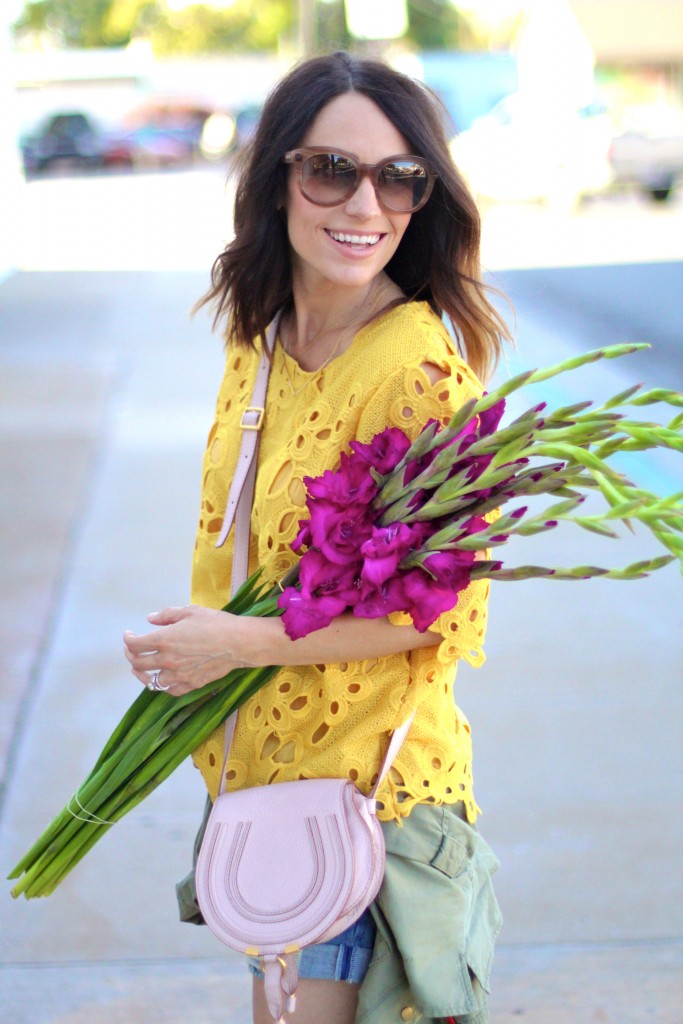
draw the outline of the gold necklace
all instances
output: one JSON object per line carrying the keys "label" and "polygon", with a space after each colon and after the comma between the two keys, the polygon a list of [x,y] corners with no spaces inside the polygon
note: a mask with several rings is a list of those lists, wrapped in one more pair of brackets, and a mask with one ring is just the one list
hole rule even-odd
{"label": "gold necklace", "polygon": [[[350,326],[341,332],[336,343],[324,361],[316,370],[304,371],[308,376],[304,383],[295,389],[293,381],[287,363],[287,358],[283,359],[285,374],[293,397],[297,397],[301,393],[314,377],[321,373],[335,357],[342,344],[357,325],[352,322]],[[363,326],[371,320],[383,295],[390,289],[390,285],[384,285],[378,292],[371,308],[369,316],[365,320]],[[285,356],[296,360],[294,356],[289,353],[279,332],[278,336]],[[319,332],[302,351],[307,352],[324,332]]]}
{"label": "gold necklace", "polygon": [[[337,342],[329,354],[320,367],[313,371],[302,371],[309,375],[302,385],[295,389],[293,381],[288,367],[286,358],[282,359],[288,383],[293,397],[297,397],[305,388],[313,377],[321,373],[332,360],[341,346],[342,340],[345,340],[349,332],[345,331],[340,334]],[[294,359],[288,352],[281,338],[280,339],[285,356]]]}

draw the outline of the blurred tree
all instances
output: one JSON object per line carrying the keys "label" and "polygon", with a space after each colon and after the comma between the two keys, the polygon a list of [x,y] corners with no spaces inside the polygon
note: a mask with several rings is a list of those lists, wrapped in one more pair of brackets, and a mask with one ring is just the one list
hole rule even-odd
{"label": "blurred tree", "polygon": [[[266,51],[276,49],[283,38],[294,40],[299,9],[299,0],[224,0],[222,7],[214,0],[195,3],[178,0],[28,0],[14,26],[15,36],[42,39],[66,47],[102,47],[127,45],[134,37],[148,38],[157,53],[194,54],[212,52]],[[407,0],[410,27],[406,40],[419,50],[482,50],[502,41],[492,36],[501,17],[493,17],[492,0],[487,0],[490,9],[484,15],[481,0]],[[345,19],[344,0],[317,0],[313,16],[314,48],[323,52],[335,47],[356,47],[360,45],[349,35]],[[508,8],[515,0],[504,0]],[[506,30],[513,20],[507,18]]]}
{"label": "blurred tree", "polygon": [[62,46],[80,48],[124,46],[137,36],[149,38],[155,50],[161,53],[196,53],[230,51],[275,50],[282,34],[293,28],[296,5],[290,0],[235,0],[220,8],[211,3],[168,6],[163,0],[28,0],[14,26],[15,38],[30,37],[44,39]]}
{"label": "blurred tree", "polygon": [[150,36],[155,52],[166,54],[195,54],[209,52],[267,51],[276,49],[283,34],[291,32],[295,21],[295,10],[291,0],[237,0],[220,9],[211,5],[196,4],[171,11],[153,27]]}
{"label": "blurred tree", "polygon": [[148,37],[163,17],[162,5],[156,0],[110,0],[109,8],[102,22],[102,45],[117,46],[126,45],[135,37]]}
{"label": "blurred tree", "polygon": [[408,0],[409,32],[410,39],[420,50],[458,50],[463,48],[464,38],[467,34],[467,25],[465,20],[450,0]]}
{"label": "blurred tree", "polygon": [[92,47],[105,45],[103,38],[103,27],[113,0],[29,0],[14,26],[15,35],[26,35],[46,38],[66,46],[83,47]]}

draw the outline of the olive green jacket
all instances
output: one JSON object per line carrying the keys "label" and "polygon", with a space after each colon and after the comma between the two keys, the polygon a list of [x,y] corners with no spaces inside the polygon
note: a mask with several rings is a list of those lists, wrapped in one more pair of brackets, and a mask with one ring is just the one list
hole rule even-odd
{"label": "olive green jacket", "polygon": [[378,928],[372,960],[361,989],[356,1024],[395,1024],[402,1021],[424,1022],[455,1016],[459,1024],[486,1024],[488,1017],[486,1004],[495,940],[503,922],[490,879],[499,865],[490,848],[476,830],[459,817],[454,807],[418,804],[399,828],[391,822],[383,825],[387,851],[386,870],[382,888],[371,909]]}

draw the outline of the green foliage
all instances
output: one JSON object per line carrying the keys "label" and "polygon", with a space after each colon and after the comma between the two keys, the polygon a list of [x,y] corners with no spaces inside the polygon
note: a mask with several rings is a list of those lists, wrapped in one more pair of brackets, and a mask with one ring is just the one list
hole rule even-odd
{"label": "green foliage", "polygon": [[126,45],[136,36],[148,36],[163,19],[163,8],[157,0],[110,0],[109,8],[102,24],[102,45],[110,45],[117,46]]}
{"label": "green foliage", "polygon": [[[223,8],[199,2],[178,10],[171,9],[161,0],[28,0],[14,27],[15,37],[38,36],[60,45],[77,48],[124,46],[137,36],[149,39],[158,54],[197,54],[215,52],[275,51],[284,36],[292,40],[297,32],[298,0],[227,0]],[[486,48],[487,34],[448,0],[407,0],[409,20],[407,41],[419,50],[460,49],[468,50]],[[314,4],[312,34],[316,52],[326,52],[336,48],[364,48],[348,34],[343,0],[320,1]]]}
{"label": "green foliage", "polygon": [[156,52],[164,54],[197,54],[210,52],[275,50],[281,36],[293,29],[296,7],[292,0],[259,0],[258,5],[250,0],[238,0],[221,8],[198,3],[176,11],[170,9],[160,0],[29,0],[14,26],[15,37],[39,35],[66,47],[87,48],[127,45],[133,38],[142,36],[150,39]]}
{"label": "green foliage", "polygon": [[462,16],[448,0],[408,0],[409,32],[410,40],[421,50],[458,50],[462,48],[463,25],[466,31],[466,24]]}
{"label": "green foliage", "polygon": [[66,46],[90,48],[107,45],[103,33],[103,28],[112,5],[112,0],[29,0],[14,26],[16,35],[31,34],[42,34]]}
{"label": "green foliage", "polygon": [[196,54],[208,52],[226,52],[265,51],[275,49],[282,34],[290,30],[293,24],[292,4],[287,0],[262,0],[257,4],[247,0],[238,0],[224,9],[197,4],[171,13],[157,23],[150,35],[155,52],[163,54]]}

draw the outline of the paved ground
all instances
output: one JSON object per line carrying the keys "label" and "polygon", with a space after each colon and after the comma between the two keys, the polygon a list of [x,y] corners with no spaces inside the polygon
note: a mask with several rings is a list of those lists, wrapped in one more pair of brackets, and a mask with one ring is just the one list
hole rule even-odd
{"label": "paved ground", "polygon": [[[146,612],[166,602],[184,602],[199,487],[199,461],[222,357],[202,318],[190,322],[186,313],[205,282],[205,274],[190,272],[78,273],[21,272],[0,286],[0,435],[2,558],[0,581],[0,752],[6,780],[0,812],[0,864],[8,870],[86,773],[109,730],[135,693],[120,654],[123,628],[141,628]],[[683,640],[680,577],[671,569],[640,583],[499,585],[493,601],[487,665],[458,675],[458,697],[473,722],[482,828],[502,861],[498,889],[506,920],[494,973],[493,1024],[681,1024],[683,841],[681,810]],[[203,799],[200,780],[188,765],[112,832],[49,900],[4,904],[0,937],[0,1020],[20,1024],[219,1024],[247,1024],[249,987],[241,964],[223,953],[205,931],[177,925],[172,885],[187,870],[190,844]],[[623,326],[589,294],[581,308],[544,279],[512,274],[501,278],[518,298],[520,350],[511,367],[550,362],[577,346],[619,339]],[[619,389],[626,379],[681,385],[680,364],[662,331],[662,359],[589,371],[573,386],[584,397]],[[569,538],[543,542],[546,558],[597,560],[596,548]],[[665,460],[635,469],[662,491],[680,487],[680,470]],[[606,552],[616,563],[639,557],[651,547],[636,537]],[[671,284],[662,300],[680,293],[680,269],[670,266]],[[642,269],[641,289],[650,295],[660,275]]]}

